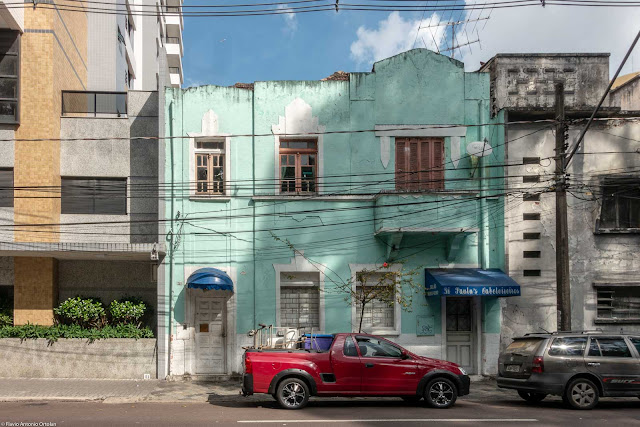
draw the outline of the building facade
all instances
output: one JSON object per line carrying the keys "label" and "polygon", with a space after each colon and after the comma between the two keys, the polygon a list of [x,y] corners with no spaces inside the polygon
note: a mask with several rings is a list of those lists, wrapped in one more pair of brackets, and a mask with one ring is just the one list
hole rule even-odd
{"label": "building facade", "polygon": [[[231,87],[206,86],[186,89],[166,89],[166,134],[170,136],[165,153],[166,213],[167,252],[164,263],[166,305],[158,309],[166,314],[169,375],[215,375],[241,372],[242,347],[254,344],[248,333],[262,324],[325,333],[358,331],[361,317],[364,331],[384,335],[419,354],[457,361],[472,373],[495,373],[500,332],[500,293],[457,288],[445,297],[437,275],[460,270],[475,275],[482,269],[504,268],[503,189],[504,134],[500,117],[489,119],[489,75],[482,73],[465,73],[462,62],[419,48],[375,63],[372,73],[338,73],[322,81],[270,81]],[[374,277],[395,271],[396,287],[407,299],[389,304],[374,301],[364,309],[352,297],[369,285],[364,277]],[[472,142],[487,140],[485,157],[466,154]],[[198,289],[207,275],[222,274],[211,280],[213,290]]]}
{"label": "building facade", "polygon": [[[522,287],[522,296],[503,299],[502,345],[508,345],[511,338],[525,333],[557,330],[555,255],[556,242],[555,207],[555,146],[554,101],[555,83],[564,83],[566,117],[570,120],[567,143],[571,148],[609,83],[609,54],[499,54],[486,63],[481,70],[491,75],[492,111],[504,113],[506,125],[507,186],[512,194],[507,201],[505,213],[508,272]],[[640,240],[638,233],[640,209],[638,202],[640,194],[638,143],[640,139],[640,112],[621,110],[614,105],[601,110],[567,169],[571,304],[572,308],[572,330],[638,331],[640,323],[640,285],[638,281]]]}
{"label": "building facade", "polygon": [[[76,295],[102,298],[104,304],[123,296],[140,296],[152,307],[156,306],[158,277],[155,258],[163,252],[163,243],[158,237],[159,186],[158,181],[164,150],[158,142],[164,131],[163,98],[158,98],[158,87],[179,86],[182,80],[180,61],[176,62],[169,45],[181,45],[181,3],[113,2],[115,14],[98,14],[90,7],[64,1],[39,7],[0,9],[3,26],[0,30],[4,91],[0,97],[0,265],[0,297],[13,300],[15,324],[52,324],[54,307],[62,300]],[[157,16],[143,16],[140,11],[157,10]]]}

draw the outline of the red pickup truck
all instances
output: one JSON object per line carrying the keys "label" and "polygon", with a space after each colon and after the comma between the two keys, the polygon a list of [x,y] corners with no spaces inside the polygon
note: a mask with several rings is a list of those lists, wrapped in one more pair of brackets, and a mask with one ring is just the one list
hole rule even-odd
{"label": "red pickup truck", "polygon": [[417,401],[423,398],[433,408],[447,408],[453,405],[458,397],[469,393],[470,381],[464,370],[454,363],[418,356],[383,338],[367,334],[355,333],[341,333],[333,335],[333,343],[328,351],[296,349],[247,349],[244,355],[244,369],[242,394],[246,396],[256,393],[270,393],[284,409],[299,409],[305,406],[311,396],[397,396],[409,401]]}

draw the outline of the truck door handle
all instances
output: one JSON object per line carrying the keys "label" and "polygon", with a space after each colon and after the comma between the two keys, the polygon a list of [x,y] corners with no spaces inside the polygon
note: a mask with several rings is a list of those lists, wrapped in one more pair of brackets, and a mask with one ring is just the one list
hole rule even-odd
{"label": "truck door handle", "polygon": [[365,367],[367,368],[371,368],[375,366],[374,365],[373,363],[365,363]]}
{"label": "truck door handle", "polygon": [[600,366],[600,363],[596,362],[588,362],[587,365],[590,366]]}

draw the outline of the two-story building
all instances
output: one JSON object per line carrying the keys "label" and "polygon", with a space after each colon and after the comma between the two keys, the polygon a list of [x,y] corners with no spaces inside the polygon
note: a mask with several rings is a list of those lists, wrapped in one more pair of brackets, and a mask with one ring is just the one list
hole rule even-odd
{"label": "two-story building", "polygon": [[[242,347],[254,343],[248,332],[263,324],[312,332],[358,331],[362,319],[362,331],[386,336],[419,354],[456,361],[472,373],[495,373],[501,324],[500,296],[519,295],[519,287],[497,269],[504,269],[504,132],[501,115],[490,118],[489,75],[464,71],[463,63],[421,48],[377,62],[370,73],[337,73],[321,81],[267,81],[230,87],[208,86],[166,90],[166,148],[165,157],[167,254],[164,260],[164,293],[159,296],[167,327],[159,355],[171,361],[167,374],[214,375],[241,371]],[[364,307],[351,297],[372,283],[361,278],[393,271],[402,297],[388,303],[378,300]]]}

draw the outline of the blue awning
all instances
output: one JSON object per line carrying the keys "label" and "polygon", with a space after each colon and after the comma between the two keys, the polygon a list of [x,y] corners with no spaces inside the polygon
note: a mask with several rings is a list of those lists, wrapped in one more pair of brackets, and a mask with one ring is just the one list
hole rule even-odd
{"label": "blue awning", "polygon": [[520,295],[520,286],[500,269],[452,268],[450,269],[425,269],[425,280],[426,296],[496,296],[500,297]]}
{"label": "blue awning", "polygon": [[187,280],[187,287],[192,289],[215,290],[224,290],[233,291],[233,283],[231,278],[225,272],[215,268],[201,268],[192,273]]}

